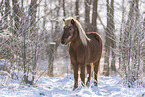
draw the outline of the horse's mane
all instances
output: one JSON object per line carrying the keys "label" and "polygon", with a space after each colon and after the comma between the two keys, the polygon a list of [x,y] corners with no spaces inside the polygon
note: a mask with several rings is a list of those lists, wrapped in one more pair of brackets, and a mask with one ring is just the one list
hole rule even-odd
{"label": "horse's mane", "polygon": [[70,26],[72,18],[74,20],[77,27],[79,31],[80,38],[83,44],[83,45],[87,46],[87,41],[88,37],[87,37],[85,32],[82,27],[82,26],[77,20],[72,17],[69,17],[65,19],[64,24],[65,25],[69,25]]}

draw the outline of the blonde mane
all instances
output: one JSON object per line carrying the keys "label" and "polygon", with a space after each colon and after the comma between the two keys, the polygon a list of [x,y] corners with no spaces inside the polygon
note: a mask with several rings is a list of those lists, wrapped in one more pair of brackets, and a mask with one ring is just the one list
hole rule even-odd
{"label": "blonde mane", "polygon": [[87,46],[87,41],[88,37],[86,35],[85,31],[83,29],[81,24],[76,20],[72,17],[69,17],[65,19],[64,22],[64,27],[66,25],[70,26],[71,24],[71,20],[73,19],[74,20],[77,27],[79,31],[80,38],[83,44],[83,45]]}

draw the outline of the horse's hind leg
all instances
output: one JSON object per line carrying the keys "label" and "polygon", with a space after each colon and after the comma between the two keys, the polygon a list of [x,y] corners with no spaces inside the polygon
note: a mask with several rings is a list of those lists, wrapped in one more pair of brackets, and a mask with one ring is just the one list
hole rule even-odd
{"label": "horse's hind leg", "polygon": [[90,86],[91,74],[91,64],[87,64],[87,74],[88,78],[87,79],[86,86],[89,87]]}
{"label": "horse's hind leg", "polygon": [[98,81],[97,79],[98,75],[97,77],[99,70],[100,66],[99,68],[100,62],[100,60],[93,64],[94,66],[94,86],[98,86]]}

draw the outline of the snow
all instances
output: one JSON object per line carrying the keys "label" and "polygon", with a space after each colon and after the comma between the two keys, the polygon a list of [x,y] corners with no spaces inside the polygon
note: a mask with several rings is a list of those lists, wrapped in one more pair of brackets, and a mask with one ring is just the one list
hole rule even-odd
{"label": "snow", "polygon": [[4,66],[5,62],[5,59],[0,59],[0,65]]}
{"label": "snow", "polygon": [[41,77],[37,83],[33,86],[23,85],[19,83],[16,81],[10,81],[8,86],[2,87],[0,84],[0,97],[105,97],[103,96],[110,97],[145,97],[145,87],[139,88],[128,88],[123,85],[122,81],[123,80],[118,77],[108,77],[100,76],[99,81],[98,87],[93,86],[93,78],[91,81],[91,85],[89,88],[85,87],[81,87],[81,85],[79,85],[79,88],[72,92],[74,80],[73,78],[73,74],[69,74],[64,77]]}

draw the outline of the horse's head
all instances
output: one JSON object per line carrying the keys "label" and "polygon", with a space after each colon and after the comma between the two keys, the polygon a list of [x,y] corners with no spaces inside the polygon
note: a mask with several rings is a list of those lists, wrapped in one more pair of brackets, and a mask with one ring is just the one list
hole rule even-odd
{"label": "horse's head", "polygon": [[68,21],[65,21],[63,18],[63,20],[65,24],[65,26],[63,28],[63,34],[61,40],[61,44],[65,44],[66,45],[73,40],[74,40],[77,34],[77,27],[75,25],[75,21],[72,19]]}

